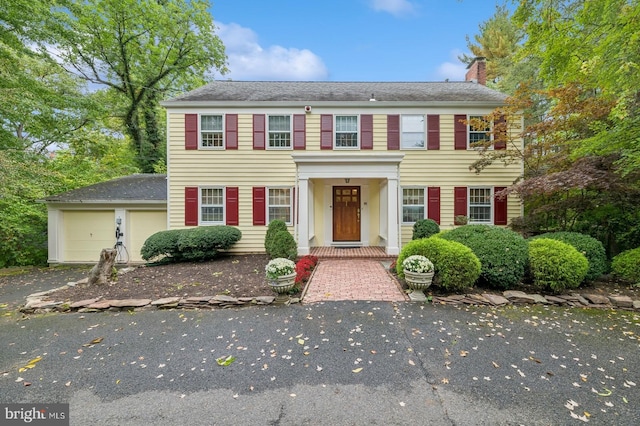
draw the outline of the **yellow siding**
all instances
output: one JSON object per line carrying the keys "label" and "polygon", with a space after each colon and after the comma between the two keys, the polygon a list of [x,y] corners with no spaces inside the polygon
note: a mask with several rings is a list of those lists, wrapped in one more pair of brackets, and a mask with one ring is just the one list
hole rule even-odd
{"label": "yellow siding", "polygon": [[[239,228],[244,235],[233,251],[260,252],[264,250],[264,237],[266,226],[252,226],[252,187],[257,186],[295,186],[296,168],[291,156],[294,150],[268,150],[254,151],[252,145],[252,114],[238,114],[238,133],[239,145],[237,150],[184,150],[184,113],[169,113],[169,129],[168,172],[170,177],[169,198],[169,229],[184,228],[184,188],[188,186],[233,186],[239,188]],[[445,229],[453,226],[453,191],[455,186],[510,186],[521,173],[521,165],[511,165],[506,167],[501,164],[491,166],[478,175],[469,170],[469,165],[479,157],[475,150],[454,150],[454,114],[440,114],[440,150],[409,150],[395,151],[406,154],[400,166],[400,187],[409,185],[436,186],[441,187],[441,227]],[[370,225],[369,236],[370,244],[374,245],[378,243],[380,201],[378,196],[379,182],[373,180],[370,185]],[[315,244],[322,245],[324,232],[323,185],[319,180],[314,187],[314,216]],[[320,114],[315,113],[306,115],[306,152],[320,151]],[[374,115],[374,151],[387,151],[387,113]],[[510,197],[508,204],[508,219],[519,216],[521,211],[518,198]],[[411,239],[412,226],[401,226],[401,244]]]}

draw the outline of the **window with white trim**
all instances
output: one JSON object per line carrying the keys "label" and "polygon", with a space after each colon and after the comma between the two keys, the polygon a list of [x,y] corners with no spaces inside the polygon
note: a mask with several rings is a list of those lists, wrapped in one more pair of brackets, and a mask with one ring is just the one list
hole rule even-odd
{"label": "window with white trim", "polygon": [[200,223],[205,224],[224,224],[224,188],[218,187],[205,187],[200,189]]}
{"label": "window with white trim", "polygon": [[335,116],[335,148],[358,148],[358,116],[354,115],[350,116]]}
{"label": "window with white trim", "polygon": [[479,147],[484,143],[491,140],[491,125],[487,123],[485,117],[481,116],[468,116],[468,148],[475,148]]}
{"label": "window with white trim", "polygon": [[402,223],[414,223],[417,221],[425,218],[425,188],[419,187],[406,187],[402,189]]}
{"label": "window with white trim", "polygon": [[267,211],[268,213],[267,224],[274,220],[281,220],[289,225],[292,224],[292,198],[291,194],[292,192],[291,188],[268,188],[267,207]]}
{"label": "window with white trim", "polygon": [[492,189],[489,187],[481,187],[479,188],[469,188],[469,223],[492,223]]}
{"label": "window with white trim", "polygon": [[401,116],[401,149],[410,149],[425,148],[425,115],[418,115],[410,114]]}
{"label": "window with white trim", "polygon": [[270,115],[268,118],[268,148],[291,148],[291,116],[287,115]]}
{"label": "window with white trim", "polygon": [[223,131],[223,115],[200,115],[200,146],[203,148],[224,148]]}

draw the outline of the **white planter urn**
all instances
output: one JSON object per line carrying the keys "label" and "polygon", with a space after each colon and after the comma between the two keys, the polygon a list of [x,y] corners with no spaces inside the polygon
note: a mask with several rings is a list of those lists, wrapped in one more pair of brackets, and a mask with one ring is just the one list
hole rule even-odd
{"label": "white planter urn", "polygon": [[281,276],[269,281],[270,286],[274,292],[280,295],[284,295],[290,292],[295,286],[295,281],[297,274],[295,271],[294,273],[286,275]]}
{"label": "white planter urn", "polygon": [[425,301],[426,297],[423,292],[426,289],[431,285],[434,276],[434,272],[421,273],[404,270],[405,280],[408,286],[411,291],[409,294],[410,299],[414,301]]}

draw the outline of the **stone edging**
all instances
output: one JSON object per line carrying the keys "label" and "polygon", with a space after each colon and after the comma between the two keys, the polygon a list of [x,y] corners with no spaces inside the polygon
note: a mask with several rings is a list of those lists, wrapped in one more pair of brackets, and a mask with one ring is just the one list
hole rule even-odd
{"label": "stone edging", "polygon": [[532,304],[605,309],[622,309],[627,310],[640,311],[640,300],[633,300],[629,296],[615,295],[611,295],[607,296],[594,294],[583,294],[573,293],[566,295],[553,296],[549,295],[544,296],[539,294],[528,294],[522,291],[509,290],[503,292],[502,295],[489,293],[442,296],[432,296],[432,303],[460,305],[459,304],[477,305],[500,306],[512,304]]}

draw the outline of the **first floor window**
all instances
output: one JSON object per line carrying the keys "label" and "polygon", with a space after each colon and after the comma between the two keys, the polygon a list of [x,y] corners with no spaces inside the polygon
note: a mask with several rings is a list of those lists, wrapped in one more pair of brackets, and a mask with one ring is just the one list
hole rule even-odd
{"label": "first floor window", "polygon": [[485,117],[480,116],[469,116],[469,125],[468,138],[469,148],[473,148],[491,139],[490,132],[491,132],[491,128],[490,124],[486,123]]}
{"label": "first floor window", "polygon": [[291,188],[269,188],[268,193],[268,219],[267,224],[274,220],[281,220],[288,224],[292,224],[292,205]]}
{"label": "first floor window", "polygon": [[201,115],[200,120],[201,148],[223,148],[223,119],[222,115]]}
{"label": "first floor window", "polygon": [[424,188],[403,188],[402,209],[402,223],[412,223],[425,218],[425,192]]}
{"label": "first floor window", "polygon": [[424,148],[425,146],[425,119],[424,115],[402,115],[401,120],[402,131],[401,140],[401,149]]}
{"label": "first floor window", "polygon": [[269,148],[291,148],[291,117],[287,115],[288,116],[269,116],[268,119]]}
{"label": "first floor window", "polygon": [[492,192],[491,188],[469,188],[469,221],[473,223],[491,223],[492,219]]}
{"label": "first floor window", "polygon": [[201,191],[200,203],[201,213],[201,223],[224,223],[224,188],[202,188]]}
{"label": "first floor window", "polygon": [[358,116],[335,116],[335,148],[358,148]]}

